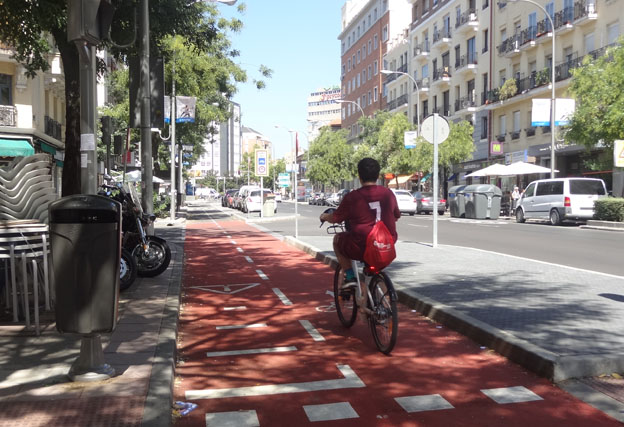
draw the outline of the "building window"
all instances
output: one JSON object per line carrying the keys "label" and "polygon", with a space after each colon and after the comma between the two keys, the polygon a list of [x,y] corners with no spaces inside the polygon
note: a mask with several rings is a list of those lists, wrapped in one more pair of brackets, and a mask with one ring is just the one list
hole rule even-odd
{"label": "building window", "polygon": [[513,112],[513,132],[519,132],[520,130],[520,111],[518,110]]}
{"label": "building window", "polygon": [[422,0],[422,5],[423,15],[424,15],[428,12],[429,8],[429,0]]}
{"label": "building window", "polygon": [[619,22],[614,22],[616,23],[609,24],[607,27],[607,44],[611,44],[616,42],[618,38],[620,33],[619,26]]}
{"label": "building window", "polygon": [[482,53],[486,53],[488,51],[489,35],[489,30],[487,29],[486,28],[483,32],[483,48]]}
{"label": "building window", "polygon": [[378,100],[378,87],[376,87],[378,86],[374,87],[374,92],[373,90],[374,98],[374,102],[377,102]]}
{"label": "building window", "polygon": [[369,39],[368,44],[368,54],[370,55],[372,52],[372,40]]}
{"label": "building window", "polygon": [[368,91],[368,101],[367,105],[371,105],[372,103],[371,91]]}
{"label": "building window", "polygon": [[370,64],[368,67],[368,76],[367,80],[371,80],[372,76],[372,67]]}
{"label": "building window", "polygon": [[489,117],[485,116],[481,118],[481,136],[480,134],[481,139],[487,139],[488,131],[488,118]]}
{"label": "building window", "polygon": [[351,59],[348,59],[347,66],[347,70],[350,71],[351,69]]}
{"label": "building window", "polygon": [[366,47],[365,43],[362,47],[362,59],[363,61],[366,57]]}
{"label": "building window", "polygon": [[357,63],[358,65],[361,61],[361,53],[359,49],[357,52]]}
{"label": "building window", "polygon": [[378,69],[378,60],[375,60],[373,64],[373,67],[374,75],[377,75],[379,70]]}
{"label": "building window", "polygon": [[0,74],[0,105],[12,105],[12,75]]}
{"label": "building window", "polygon": [[388,27],[387,25],[383,27],[382,32],[382,41],[384,42],[388,41]]}
{"label": "building window", "polygon": [[505,115],[501,115],[499,118],[499,126],[500,130],[499,134],[503,136],[506,132],[506,117]]}
{"label": "building window", "polygon": [[584,37],[585,50],[585,54],[591,52],[595,49],[594,38],[594,33],[589,33],[591,34],[586,34]]}
{"label": "building window", "polygon": [[374,35],[373,44],[373,48],[375,51],[378,47],[378,35],[376,34]]}

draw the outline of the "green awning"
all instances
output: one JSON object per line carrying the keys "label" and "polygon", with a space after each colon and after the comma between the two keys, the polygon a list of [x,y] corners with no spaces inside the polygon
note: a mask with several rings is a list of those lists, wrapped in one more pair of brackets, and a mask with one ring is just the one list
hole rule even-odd
{"label": "green awning", "polygon": [[34,149],[27,140],[19,139],[8,139],[0,138],[0,157],[10,157],[27,156],[34,155]]}
{"label": "green awning", "polygon": [[42,141],[40,143],[41,151],[52,154],[52,155],[56,154],[56,148]]}

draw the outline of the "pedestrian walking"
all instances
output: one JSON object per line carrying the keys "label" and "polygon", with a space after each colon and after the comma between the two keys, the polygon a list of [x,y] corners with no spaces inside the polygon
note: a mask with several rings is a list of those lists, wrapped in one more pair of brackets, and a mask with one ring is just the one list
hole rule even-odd
{"label": "pedestrian walking", "polygon": [[518,204],[518,202],[521,196],[521,192],[519,190],[518,186],[514,186],[513,192],[511,193],[512,203],[512,214],[514,214]]}

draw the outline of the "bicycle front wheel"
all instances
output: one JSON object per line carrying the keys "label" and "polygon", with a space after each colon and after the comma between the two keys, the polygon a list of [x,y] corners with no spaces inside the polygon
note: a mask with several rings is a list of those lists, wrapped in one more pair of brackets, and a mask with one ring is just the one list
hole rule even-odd
{"label": "bicycle front wheel", "polygon": [[370,283],[369,288],[372,298],[372,302],[371,313],[369,317],[369,323],[375,343],[380,352],[387,354],[391,352],[396,343],[398,331],[398,321],[397,296],[390,278],[383,272],[374,277]]}
{"label": "bicycle front wheel", "polygon": [[345,290],[341,289],[344,279],[343,271],[340,266],[335,270],[334,283],[334,296],[335,304],[339,320],[345,327],[349,328],[354,324],[357,314],[357,305],[355,299],[355,288],[350,288]]}

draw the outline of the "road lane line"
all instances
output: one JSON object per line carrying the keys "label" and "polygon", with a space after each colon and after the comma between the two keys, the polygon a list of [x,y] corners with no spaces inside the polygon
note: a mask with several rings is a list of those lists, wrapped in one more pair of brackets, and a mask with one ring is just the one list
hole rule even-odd
{"label": "road lane line", "polygon": [[276,294],[283,304],[288,306],[293,304],[285,295],[279,288],[272,288],[273,292]]}
{"label": "road lane line", "polygon": [[256,272],[263,280],[267,280],[269,279],[267,275],[262,272],[262,270],[256,270]]}
{"label": "road lane line", "polygon": [[407,225],[409,226],[418,227],[425,228],[429,228],[429,226],[428,225],[424,225],[412,224],[408,223]]}
{"label": "road lane line", "polygon": [[259,324],[238,325],[227,325],[217,326],[216,329],[219,330],[241,329],[252,328],[257,328],[266,327],[268,326],[264,323],[257,323]]}
{"label": "road lane line", "polygon": [[245,260],[246,259],[248,263],[252,263],[254,262],[249,256],[245,256]]}
{"label": "road lane line", "polygon": [[223,309],[224,311],[241,310],[246,310],[246,306],[234,306],[232,307],[224,307]]}
{"label": "road lane line", "polygon": [[213,399],[235,397],[263,396],[270,395],[307,392],[353,388],[362,388],[367,386],[363,382],[348,365],[337,365],[337,367],[344,377],[343,379],[313,381],[313,382],[294,383],[284,384],[271,384],[267,385],[232,388],[197,390],[188,390],[184,393],[187,400]]}
{"label": "road lane line", "polygon": [[261,354],[279,352],[297,351],[297,348],[294,346],[283,346],[279,347],[265,348],[252,349],[240,350],[224,351],[210,352],[206,353],[207,357],[212,357],[231,356],[238,355]]}
{"label": "road lane line", "polygon": [[238,252],[243,253],[243,249],[239,247],[236,248]]}
{"label": "road lane line", "polygon": [[298,320],[301,324],[312,337],[315,341],[325,341],[325,339],[311,323],[307,320]]}
{"label": "road lane line", "polygon": [[238,243],[234,240],[232,239],[231,239],[230,242],[235,245]]}

